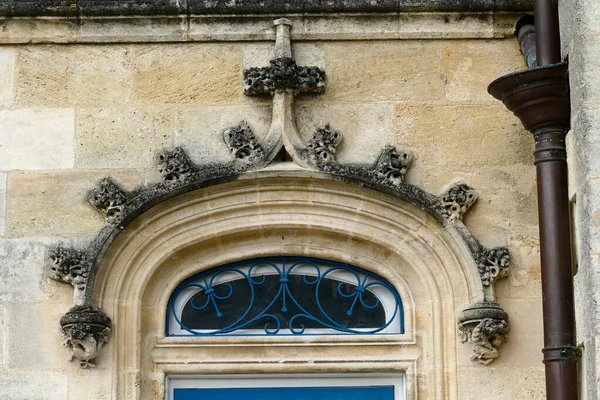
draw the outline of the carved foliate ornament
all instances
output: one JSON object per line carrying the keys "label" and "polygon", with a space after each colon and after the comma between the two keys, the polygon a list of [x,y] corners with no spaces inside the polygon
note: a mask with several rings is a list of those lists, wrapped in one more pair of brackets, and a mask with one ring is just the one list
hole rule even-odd
{"label": "carved foliate ornament", "polygon": [[110,178],[105,178],[100,182],[96,188],[89,191],[88,194],[88,200],[93,207],[104,216],[107,223],[113,225],[119,222],[125,213],[125,208],[129,198],[128,193]]}
{"label": "carved foliate ornament", "polygon": [[249,96],[265,94],[273,95],[278,92],[303,92],[322,93],[325,88],[325,73],[322,69],[312,66],[298,66],[293,58],[289,57],[281,57],[270,61],[270,66],[266,67],[257,67],[246,69],[244,73],[245,84],[244,93]]}
{"label": "carved foliate ornament", "polygon": [[235,160],[240,163],[246,164],[250,164],[264,158],[264,152],[262,147],[256,138],[253,131],[246,121],[242,121],[238,126],[227,129],[223,132],[223,138]]}
{"label": "carved foliate ornament", "polygon": [[498,279],[508,276],[510,269],[510,257],[508,249],[504,247],[498,247],[490,249],[483,248],[477,258],[477,264],[483,286],[490,286]]}
{"label": "carved foliate ornament", "polygon": [[506,342],[509,329],[508,319],[508,315],[501,309],[497,303],[491,302],[480,302],[471,305],[464,310],[459,317],[458,331],[462,342],[469,342],[473,347],[473,353],[470,359],[482,365],[487,365],[494,361],[499,355],[498,349],[502,343]]}
{"label": "carved foliate ornament", "polygon": [[98,356],[101,349],[108,340],[111,330],[112,324],[111,320],[100,308],[89,306],[75,306],[68,311],[60,320],[61,330],[63,337],[63,344],[69,348],[71,352],[69,361],[78,360],[82,368],[88,368],[95,367],[93,360]]}
{"label": "carved foliate ornament", "polygon": [[444,193],[442,195],[438,206],[442,214],[449,223],[453,223],[461,220],[468,210],[476,201],[478,197],[477,192],[469,186],[463,183],[459,183],[454,185]]}
{"label": "carved foliate ornament", "polygon": [[342,133],[336,130],[332,130],[328,124],[317,129],[312,136],[307,145],[308,158],[317,166],[328,163],[335,162],[335,155],[338,146],[341,142],[343,137]]}
{"label": "carved foliate ornament", "polygon": [[59,281],[69,283],[81,291],[85,288],[89,276],[91,265],[91,261],[85,252],[70,248],[63,245],[59,245],[49,250],[48,257],[48,274],[50,278]]}
{"label": "carved foliate ornament", "polygon": [[157,164],[164,182],[176,186],[187,182],[194,176],[198,169],[188,156],[186,152],[181,147],[177,147],[172,150],[164,150],[158,153],[157,158]]}
{"label": "carved foliate ornament", "polygon": [[400,150],[393,146],[389,145],[384,148],[375,164],[374,168],[380,179],[385,180],[395,186],[404,183],[405,179],[405,176],[412,161],[412,157],[409,152]]}

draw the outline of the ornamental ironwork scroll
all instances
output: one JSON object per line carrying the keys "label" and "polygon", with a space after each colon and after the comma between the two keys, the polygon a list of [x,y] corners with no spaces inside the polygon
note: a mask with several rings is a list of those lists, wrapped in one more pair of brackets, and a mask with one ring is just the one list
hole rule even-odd
{"label": "ornamental ironwork scroll", "polygon": [[167,318],[167,335],[175,336],[184,335],[208,336],[221,335],[250,335],[355,334],[404,333],[404,318],[402,300],[393,285],[376,274],[354,266],[322,260],[303,258],[288,257],[262,259],[240,262],[212,269],[185,281],[175,290],[170,300]]}

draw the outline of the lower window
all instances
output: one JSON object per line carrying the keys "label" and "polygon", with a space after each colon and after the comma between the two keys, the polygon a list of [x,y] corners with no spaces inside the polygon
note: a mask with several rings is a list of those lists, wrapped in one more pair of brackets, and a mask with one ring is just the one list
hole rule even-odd
{"label": "lower window", "polygon": [[181,377],[173,376],[167,378],[167,400],[267,400],[274,399],[297,400],[405,400],[405,386],[403,374],[337,374],[335,375],[272,375],[250,376],[221,376]]}

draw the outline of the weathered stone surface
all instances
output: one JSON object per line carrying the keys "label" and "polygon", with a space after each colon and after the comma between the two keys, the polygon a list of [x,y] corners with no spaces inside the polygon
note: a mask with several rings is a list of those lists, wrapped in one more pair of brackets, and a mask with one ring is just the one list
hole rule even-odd
{"label": "weathered stone surface", "polygon": [[[460,367],[458,371],[460,385],[458,385],[458,398],[462,400],[479,400],[483,397],[490,400],[510,400],[517,399],[512,395],[513,387],[507,383],[512,377],[512,369],[508,368],[498,368],[497,364],[502,359],[502,355],[492,368],[472,367]],[[503,355],[507,352],[503,349]]]}
{"label": "weathered stone surface", "polygon": [[242,93],[240,86],[242,54],[240,45],[228,44],[192,44],[166,46],[156,45],[134,47],[133,100],[140,103],[167,104],[209,104],[241,101]]}
{"label": "weathered stone surface", "polygon": [[[263,140],[269,128],[271,117],[271,111],[269,106],[243,106],[212,106],[192,108],[182,108],[177,112],[174,127],[173,141],[176,145],[185,147],[192,160],[199,165],[212,162],[228,162],[233,160],[231,153],[223,138],[223,131],[238,125],[242,121],[247,121],[260,144]],[[241,92],[241,80],[238,88]]]}
{"label": "weathered stone surface", "polygon": [[[69,237],[96,233],[104,223],[104,219],[88,204],[85,194],[106,176],[105,172],[76,172],[61,174],[14,174],[9,177],[8,184],[6,234],[11,237],[34,236],[56,236]],[[138,173],[120,171],[109,174],[128,190],[141,183]]]}
{"label": "weathered stone surface", "polygon": [[[336,160],[340,163],[360,163],[373,164],[379,156],[383,147],[389,144],[395,144],[393,124],[393,104],[377,104],[345,105],[335,104],[313,105],[304,104],[296,106],[296,126],[304,140],[307,144],[317,128],[328,123],[332,129],[342,132],[344,139],[338,148],[336,154]],[[403,148],[410,149],[401,142]]]}
{"label": "weathered stone surface", "polygon": [[513,366],[517,365],[526,366],[539,366],[542,360],[543,356],[540,350],[543,348],[543,322],[541,310],[542,308],[542,300],[538,298],[536,299],[503,299],[501,305],[505,311],[509,314],[511,323],[511,329],[508,335],[508,340],[503,346],[502,353],[500,357],[496,360],[495,365],[500,366]]}
{"label": "weathered stone surface", "polygon": [[328,89],[325,96],[325,100],[346,102],[353,101],[363,102],[380,101],[438,100],[444,97],[444,91],[441,66],[442,60],[442,45],[435,41],[414,42],[410,41],[399,41],[401,42],[332,43],[324,45],[328,80]]}
{"label": "weathered stone surface", "polygon": [[102,369],[102,365],[98,365],[96,369],[87,373],[69,376],[69,397],[67,398],[74,400],[79,399],[112,400],[111,375],[112,371]]}
{"label": "weathered stone surface", "polygon": [[542,366],[537,367],[523,368],[513,368],[513,399],[534,400],[545,398],[545,372]]}
{"label": "weathered stone surface", "polygon": [[514,31],[514,23],[507,29],[498,32],[494,23],[499,16],[492,14],[444,13],[434,13],[425,14],[403,13],[400,14],[400,21],[399,38],[406,39],[441,39],[462,38],[466,37],[473,38],[489,38],[499,35],[506,35],[506,30],[510,30]]}
{"label": "weathered stone surface", "polygon": [[43,289],[45,279],[44,270],[44,257],[46,246],[49,242],[41,241],[35,241],[20,239],[4,239],[0,241],[0,302],[31,302],[45,300],[44,287]]}
{"label": "weathered stone surface", "polygon": [[[7,366],[15,370],[32,368],[32,366],[40,370],[49,369],[62,369],[68,354],[63,347],[59,327],[57,323],[65,309],[55,303],[14,303],[5,307],[6,332],[5,345],[5,357]],[[24,332],[43,332],[43,334],[24,334]]]}
{"label": "weathered stone surface", "polygon": [[[292,54],[298,65],[316,66],[325,70],[325,58],[323,46],[319,44],[309,43],[292,43]],[[266,44],[248,44],[243,46],[243,70],[254,67],[264,67],[269,65],[269,63],[274,57],[275,46]]]}
{"label": "weathered stone surface", "polygon": [[[453,43],[444,47],[444,80],[446,99],[453,101],[496,102],[494,98],[487,93],[487,87],[492,81],[501,76],[511,72],[526,68],[517,41],[513,38],[504,40],[486,41],[468,41]],[[496,60],[491,64],[489,60]]]}
{"label": "weathered stone surface", "polygon": [[117,104],[129,104],[132,80],[131,57],[130,50],[124,46],[97,47],[81,46],[49,46],[20,47],[17,53],[15,103],[22,107],[113,107]]}
{"label": "weathered stone surface", "polygon": [[577,35],[573,43],[571,52],[569,54],[569,64],[570,86],[573,112],[576,113],[587,103],[593,102],[597,106],[600,101],[600,82],[596,79],[600,72],[600,33],[591,34],[586,30],[585,32]]}
{"label": "weathered stone surface", "polygon": [[112,109],[87,109],[76,112],[76,133],[77,143],[76,166],[82,168],[90,168],[119,169],[131,168],[142,170],[151,168],[155,154],[159,149],[172,146],[172,139],[173,111],[158,108],[152,109]]}
{"label": "weathered stone surface", "polygon": [[[518,119],[500,105],[496,106],[471,105],[467,106],[449,105],[405,104],[396,106],[396,120],[395,125],[399,143],[407,143],[419,149],[418,154],[423,164],[435,168],[451,166],[467,171],[474,167],[508,166],[518,164],[533,164],[533,142],[529,133],[525,131]],[[430,146],[435,142],[435,147]]]}
{"label": "weathered stone surface", "polygon": [[8,400],[65,400],[67,395],[68,379],[65,374],[56,372],[26,372],[10,371],[0,374],[0,391],[3,395],[3,399]]}
{"label": "weathered stone surface", "polygon": [[74,163],[74,114],[72,109],[18,109],[9,111],[0,111],[0,170],[48,170],[73,168]]}
{"label": "weathered stone surface", "polygon": [[2,48],[0,51],[0,106],[8,106],[13,102],[14,94],[13,96],[14,84],[14,68],[15,62],[14,49],[8,48]]}
{"label": "weathered stone surface", "polygon": [[578,341],[586,341],[600,333],[600,293],[598,289],[600,285],[600,245],[598,241],[600,237],[600,178],[589,178],[577,194],[577,201],[575,205],[575,220],[579,222],[577,235],[579,250],[578,270],[574,278],[577,327]]}
{"label": "weathered stone surface", "polygon": [[541,272],[539,243],[537,237],[533,238],[529,238],[518,235],[510,238],[508,246],[511,257],[511,270],[507,280],[508,284],[509,297],[513,299],[527,299],[539,298],[542,296],[541,289]]}
{"label": "weathered stone surface", "polygon": [[5,224],[6,212],[6,193],[7,175],[0,173],[0,236],[4,235]]}
{"label": "weathered stone surface", "polygon": [[422,182],[420,185],[430,191],[439,193],[448,183],[454,180],[461,180],[476,188],[479,194],[479,199],[466,215],[464,222],[472,233],[485,245],[490,247],[509,244],[505,241],[511,235],[523,236],[525,239],[538,237],[537,192],[535,173],[535,167],[531,164],[519,164],[494,167],[482,165],[475,171],[470,167],[455,165],[452,158],[449,163],[444,163],[438,166],[429,164],[435,161],[428,156],[426,162],[421,155],[426,149],[414,150],[418,157],[411,168],[410,173],[417,168]]}
{"label": "weathered stone surface", "polygon": [[4,308],[1,304],[0,307],[0,367],[4,365],[4,338],[5,334],[4,313]]}
{"label": "weathered stone surface", "polygon": [[206,14],[229,14],[296,13],[313,12],[317,13],[338,12],[387,12],[410,11],[467,11],[528,10],[532,9],[532,0],[441,0],[433,2],[426,0],[388,0],[366,1],[359,0],[349,1],[336,0],[332,1],[315,0],[259,1],[252,0],[231,2],[200,0],[188,0],[184,1],[166,0],[157,1],[143,0],[108,1],[74,0],[67,4],[54,0],[35,1],[17,0],[0,4],[0,16],[59,16],[76,17],[76,11],[83,15],[104,16],[154,15]]}

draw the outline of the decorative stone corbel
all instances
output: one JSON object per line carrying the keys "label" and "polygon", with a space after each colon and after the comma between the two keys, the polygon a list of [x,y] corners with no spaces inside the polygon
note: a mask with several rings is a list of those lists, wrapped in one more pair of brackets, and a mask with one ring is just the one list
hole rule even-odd
{"label": "decorative stone corbel", "polygon": [[479,302],[470,305],[463,311],[459,317],[458,330],[462,342],[469,342],[473,347],[473,353],[470,359],[483,365],[487,365],[494,361],[499,355],[498,349],[502,343],[507,342],[507,334],[509,330],[508,320],[508,316],[496,302]]}
{"label": "decorative stone corbel", "polygon": [[98,356],[101,349],[108,340],[111,330],[112,324],[111,320],[100,308],[89,306],[75,306],[68,311],[60,320],[61,330],[64,339],[63,343],[70,349],[71,353],[69,361],[78,360],[82,368],[86,368],[95,367],[93,360]]}
{"label": "decorative stone corbel", "polygon": [[461,220],[471,206],[475,203],[478,197],[477,192],[469,186],[463,183],[456,183],[440,196],[438,207],[442,215],[444,216],[448,223],[454,223]]}

